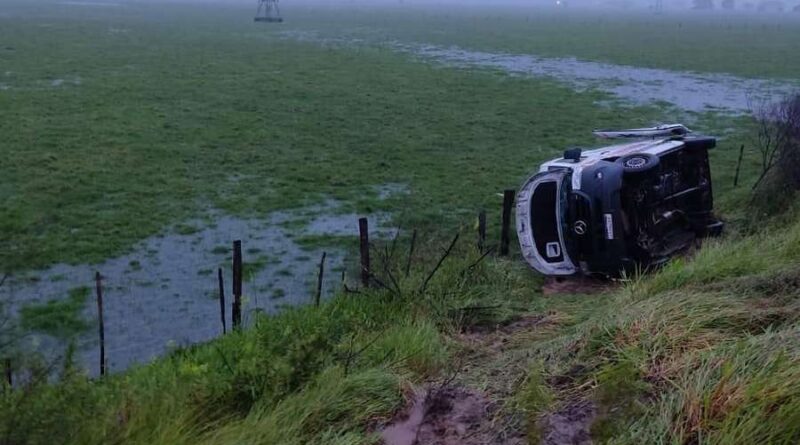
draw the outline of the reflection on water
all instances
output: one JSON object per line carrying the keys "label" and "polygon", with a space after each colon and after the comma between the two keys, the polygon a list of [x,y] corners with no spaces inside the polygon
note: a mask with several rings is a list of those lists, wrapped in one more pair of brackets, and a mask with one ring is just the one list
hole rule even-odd
{"label": "reflection on water", "polygon": [[[26,305],[66,299],[70,290],[81,287],[93,289],[82,314],[92,328],[78,339],[78,349],[81,361],[90,373],[96,373],[99,351],[95,322],[97,316],[94,293],[94,273],[99,270],[104,278],[104,310],[106,354],[110,371],[119,371],[134,363],[143,363],[175,346],[182,346],[211,339],[222,332],[218,298],[217,268],[223,267],[226,284],[226,316],[230,327],[232,241],[243,240],[244,274],[244,317],[246,322],[254,311],[274,312],[284,305],[302,304],[311,301],[316,290],[319,261],[323,251],[327,252],[324,294],[331,295],[341,284],[346,252],[338,247],[304,247],[298,241],[301,237],[319,235],[358,236],[358,215],[336,213],[337,203],[329,202],[322,206],[289,212],[274,212],[264,219],[238,218],[216,213],[200,219],[182,223],[166,233],[151,237],[137,244],[130,253],[93,265],[57,265],[48,269],[9,279],[0,290],[0,299],[12,302],[12,311]],[[50,355],[62,352],[65,346],[62,341],[41,335],[33,338],[31,344]],[[377,214],[369,217],[372,236],[389,236],[394,230],[384,227],[389,215]]]}

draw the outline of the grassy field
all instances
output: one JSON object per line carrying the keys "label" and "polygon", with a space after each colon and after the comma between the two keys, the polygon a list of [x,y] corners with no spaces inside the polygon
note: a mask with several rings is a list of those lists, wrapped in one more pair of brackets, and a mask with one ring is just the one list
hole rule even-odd
{"label": "grassy field", "polygon": [[800,38],[800,14],[734,14],[717,11],[713,13],[678,11],[656,14],[645,11],[606,10],[600,11],[540,9],[535,6],[477,6],[459,8],[399,5],[395,6],[350,8],[345,9],[295,6],[285,12],[289,19],[287,27],[320,31],[331,36],[348,36],[373,40],[394,40],[458,46],[480,51],[522,53],[553,57],[575,57],[579,59],[646,67],[716,73],[728,73],[745,77],[796,79],[800,63],[794,55]]}
{"label": "grassy field", "polygon": [[[795,207],[780,217],[752,216],[749,186],[757,172],[756,154],[747,151],[741,186],[731,187],[739,146],[752,140],[752,121],[716,114],[691,115],[696,130],[724,136],[711,156],[717,209],[728,220],[729,235],[647,277],[634,277],[597,295],[542,296],[542,280],[517,259],[480,258],[472,243],[475,211],[486,207],[496,222],[500,189],[517,186],[529,170],[569,146],[593,143],[589,129],[673,121],[678,110],[666,106],[626,107],[599,105],[610,97],[595,91],[577,93],[556,82],[428,65],[372,45],[325,45],[282,38],[278,31],[307,30],[348,37],[364,35],[652,66],[784,78],[797,70],[791,49],[798,31],[791,20],[753,21],[739,28],[739,18],[675,21],[660,18],[525,14],[508,11],[373,10],[354,8],[348,11],[285,9],[296,21],[276,30],[253,25],[250,7],[136,3],[115,7],[79,7],[41,2],[4,2],[0,7],[0,167],[0,272],[14,272],[61,262],[95,262],[130,248],[136,242],[212,207],[244,217],[336,199],[344,203],[340,211],[391,212],[399,225],[423,231],[410,275],[404,276],[404,253],[375,267],[397,277],[398,284],[339,296],[319,307],[290,308],[277,316],[258,318],[253,327],[103,379],[90,380],[72,364],[73,349],[64,361],[44,364],[25,354],[13,355],[16,371],[30,380],[0,394],[0,443],[29,444],[376,444],[378,431],[409,400],[412,387],[449,381],[480,393],[498,409],[491,412],[492,423],[537,443],[547,416],[588,402],[597,413],[590,430],[597,443],[796,443],[798,439],[798,276],[800,233]],[[85,303],[84,288],[61,302],[30,310],[27,329],[80,328],[76,319],[51,320]],[[454,232],[461,230],[462,239],[431,280],[426,280]],[[381,201],[377,186],[406,183],[410,193]],[[406,252],[409,230],[404,230],[398,251]],[[700,40],[703,52],[689,50]]]}
{"label": "grassy field", "polygon": [[[437,68],[377,49],[336,49],[278,39],[275,34],[234,14],[245,10],[138,4],[116,8],[71,8],[61,4],[48,9],[13,3],[4,7],[21,18],[4,18],[0,36],[6,45],[0,56],[6,89],[0,92],[0,130],[4,134],[0,196],[6,204],[0,211],[0,268],[9,271],[45,266],[55,262],[95,262],[128,248],[134,242],[207,208],[218,208],[231,213],[257,215],[278,209],[318,202],[327,197],[339,199],[360,212],[391,210],[408,226],[459,224],[481,207],[497,208],[495,192],[515,185],[538,162],[558,154],[565,146],[592,143],[588,129],[649,124],[674,118],[658,108],[608,108],[593,104],[607,97],[591,91],[580,95],[552,82]],[[387,183],[409,184],[411,195],[402,201],[379,201],[374,187]],[[737,140],[722,143],[715,173],[725,178]],[[730,121],[701,117],[700,131],[733,126]]]}

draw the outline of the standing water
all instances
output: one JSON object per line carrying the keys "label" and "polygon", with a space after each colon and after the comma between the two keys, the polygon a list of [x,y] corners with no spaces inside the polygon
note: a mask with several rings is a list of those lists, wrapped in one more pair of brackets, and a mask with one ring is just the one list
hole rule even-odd
{"label": "standing water", "polygon": [[[83,332],[76,337],[79,361],[92,375],[98,372],[99,343],[95,327],[97,312],[94,302],[94,275],[97,270],[102,274],[107,367],[111,371],[123,370],[134,363],[144,363],[174,348],[209,340],[223,333],[220,315],[217,269],[224,268],[227,327],[231,326],[231,275],[232,241],[242,239],[244,263],[243,317],[246,323],[257,312],[274,313],[282,307],[313,302],[322,251],[327,251],[323,289],[324,296],[332,295],[341,285],[346,253],[343,248],[308,243],[315,235],[353,237],[358,235],[358,215],[334,213],[338,203],[328,202],[325,206],[297,211],[272,213],[267,219],[241,218],[216,214],[207,219],[214,222],[204,226],[201,219],[179,224],[178,229],[151,237],[137,244],[130,253],[93,265],[56,265],[33,275],[10,277],[0,289],[0,301],[10,302],[12,312],[18,313],[24,326],[47,330],[47,324],[36,320],[36,316],[74,300],[78,305],[75,316]],[[65,350],[64,336],[51,331],[48,335],[38,334],[29,339],[29,346],[39,348],[51,361]],[[390,236],[394,231],[384,226],[389,215],[377,214],[368,218],[373,236]]]}

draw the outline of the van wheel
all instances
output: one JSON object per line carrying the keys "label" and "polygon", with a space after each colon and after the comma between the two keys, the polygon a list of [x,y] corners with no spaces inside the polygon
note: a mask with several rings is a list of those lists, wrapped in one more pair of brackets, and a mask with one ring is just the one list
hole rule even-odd
{"label": "van wheel", "polygon": [[655,155],[644,153],[635,153],[621,157],[616,162],[622,166],[625,174],[638,174],[652,171],[658,167],[659,163],[659,158]]}

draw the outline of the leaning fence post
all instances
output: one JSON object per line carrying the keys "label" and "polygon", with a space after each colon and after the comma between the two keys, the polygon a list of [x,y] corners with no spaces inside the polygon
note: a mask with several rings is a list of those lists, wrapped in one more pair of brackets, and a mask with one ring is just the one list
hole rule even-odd
{"label": "leaning fence post", "polygon": [[232,268],[233,276],[233,293],[232,316],[232,325],[233,329],[240,329],[242,320],[241,315],[242,276],[242,261],[241,240],[235,240],[233,246],[234,251]]}
{"label": "leaning fence post", "polygon": [[360,248],[361,274],[361,282],[364,287],[369,287],[370,267],[368,227],[368,222],[367,218],[360,218],[359,221]]}
{"label": "leaning fence post", "polygon": [[408,257],[405,270],[405,276],[408,277],[410,272],[410,269],[412,261],[417,235],[417,231],[418,230],[414,229],[412,234],[412,238],[411,238]]}
{"label": "leaning fence post", "polygon": [[478,241],[477,245],[479,252],[483,252],[485,246],[486,234],[486,214],[485,210],[481,210],[478,215]]}
{"label": "leaning fence post", "polygon": [[224,285],[223,276],[223,272],[222,268],[218,268],[218,279],[219,295],[220,313],[223,331],[223,334],[226,334],[226,327],[225,306]]}
{"label": "leaning fence post", "polygon": [[504,193],[502,216],[501,237],[500,255],[504,256],[508,255],[509,251],[510,232],[511,210],[513,205],[515,192],[514,190],[506,189]]}
{"label": "leaning fence post", "polygon": [[12,388],[13,384],[13,372],[12,363],[10,358],[6,358],[4,361],[4,373],[5,381],[9,387],[7,388]]}
{"label": "leaning fence post", "polygon": [[100,345],[100,375],[104,376],[106,372],[105,353],[105,344],[104,327],[103,308],[102,285],[102,277],[99,271],[97,271],[95,276],[96,284],[97,307],[98,313],[98,325]]}
{"label": "leaning fence post", "polygon": [[739,176],[741,164],[743,159],[744,145],[741,145],[738,158],[736,169],[735,171],[734,182],[733,186],[737,188]]}
{"label": "leaning fence post", "polygon": [[317,290],[315,298],[315,304],[317,307],[320,305],[320,301],[321,297],[323,284],[324,266],[325,261],[326,257],[326,252],[323,252],[319,266],[319,273],[318,277]]}

